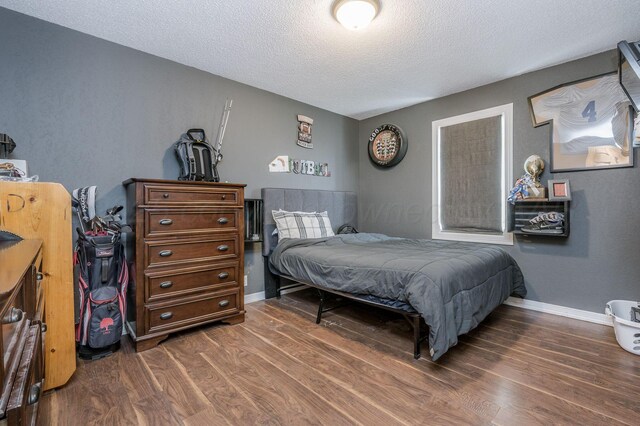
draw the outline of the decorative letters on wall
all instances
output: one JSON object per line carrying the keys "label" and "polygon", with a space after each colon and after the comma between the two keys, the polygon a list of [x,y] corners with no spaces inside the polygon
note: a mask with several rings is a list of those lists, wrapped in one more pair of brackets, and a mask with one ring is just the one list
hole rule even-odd
{"label": "decorative letters on wall", "polygon": [[292,172],[296,174],[325,177],[330,177],[331,175],[329,168],[328,163],[318,162],[311,160],[304,160],[292,159],[287,156],[283,155],[275,158],[269,165],[269,171],[275,173],[288,173]]}

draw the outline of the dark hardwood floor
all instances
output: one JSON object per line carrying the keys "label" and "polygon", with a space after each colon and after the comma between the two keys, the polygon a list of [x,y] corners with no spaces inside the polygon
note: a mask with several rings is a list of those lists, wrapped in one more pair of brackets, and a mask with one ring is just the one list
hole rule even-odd
{"label": "dark hardwood floor", "polygon": [[322,325],[315,325],[316,296],[310,289],[271,300],[247,305],[246,323],[233,326],[211,326],[174,336],[155,348],[135,355],[126,339],[121,352],[96,362],[81,362],[69,385],[43,396],[40,406],[40,424],[63,425],[87,424],[206,425],[282,424],[363,425],[421,424],[491,424],[514,425],[537,424],[640,424],[640,357],[625,352],[617,345],[612,328],[505,306],[501,306],[475,330],[465,337],[435,364],[427,358],[413,360],[410,328],[403,318],[361,305],[351,305],[325,314]]}

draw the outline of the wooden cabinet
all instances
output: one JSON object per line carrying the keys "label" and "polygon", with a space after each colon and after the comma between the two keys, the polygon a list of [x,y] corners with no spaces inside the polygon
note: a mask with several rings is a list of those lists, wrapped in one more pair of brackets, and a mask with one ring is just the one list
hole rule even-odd
{"label": "wooden cabinet", "polygon": [[[44,391],[64,385],[71,377],[76,367],[76,355],[74,321],[72,220],[71,197],[61,184],[37,182],[0,182],[0,231],[8,231],[25,239],[36,239],[42,241],[41,256],[41,283],[42,289],[39,304],[43,306],[40,316],[46,319],[48,329],[44,353],[46,369]],[[5,264],[0,264],[0,272],[4,272]]]}
{"label": "wooden cabinet", "polygon": [[173,332],[216,321],[235,324],[244,321],[244,290],[242,277],[244,269],[244,185],[221,183],[190,182],[144,179],[129,179],[123,183],[127,192],[128,222],[136,231],[126,237],[127,257],[134,265],[129,291],[127,321],[126,325],[137,351],[150,349]]}
{"label": "wooden cabinet", "polygon": [[0,263],[2,270],[0,277],[0,317],[2,321],[0,342],[3,361],[0,365],[0,381],[2,388],[0,395],[0,424],[5,422],[9,425],[28,425],[35,424],[38,410],[38,401],[43,388],[44,372],[43,344],[46,327],[42,322],[44,305],[44,299],[41,287],[41,272],[42,260],[41,251],[42,243],[38,240],[23,240],[21,241],[0,241]]}

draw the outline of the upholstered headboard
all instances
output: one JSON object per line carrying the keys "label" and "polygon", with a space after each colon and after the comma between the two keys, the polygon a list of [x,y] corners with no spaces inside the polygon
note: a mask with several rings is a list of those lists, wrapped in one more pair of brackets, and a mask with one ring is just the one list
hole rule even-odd
{"label": "upholstered headboard", "polygon": [[263,188],[261,192],[263,203],[263,255],[268,256],[277,244],[278,239],[276,235],[272,235],[276,226],[272,214],[272,210],[276,210],[318,212],[327,211],[334,231],[342,225],[347,223],[357,227],[357,200],[355,192],[297,189],[273,188]]}

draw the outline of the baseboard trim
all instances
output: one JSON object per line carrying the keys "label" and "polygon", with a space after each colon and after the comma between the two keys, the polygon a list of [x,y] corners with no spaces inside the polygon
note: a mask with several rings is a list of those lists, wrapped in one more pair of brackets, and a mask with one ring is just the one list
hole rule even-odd
{"label": "baseboard trim", "polygon": [[[260,291],[262,292],[252,293],[244,296],[244,304],[248,304],[260,301],[265,300],[265,291]],[[307,289],[309,287],[303,284],[302,286],[294,288],[283,290],[282,289],[281,294],[287,294]]]}
{"label": "baseboard trim", "polygon": [[530,300],[510,297],[503,303],[507,305],[518,307],[535,311],[547,313],[555,315],[604,325],[611,326],[613,325],[611,319],[607,315],[568,307]]}
{"label": "baseboard trim", "polygon": [[260,292],[252,293],[244,296],[244,304],[248,304],[263,300],[265,299],[265,293],[266,292],[262,291]]}

